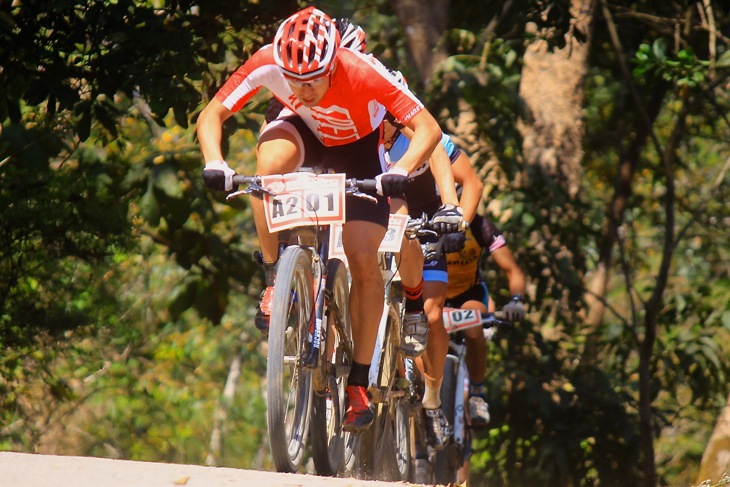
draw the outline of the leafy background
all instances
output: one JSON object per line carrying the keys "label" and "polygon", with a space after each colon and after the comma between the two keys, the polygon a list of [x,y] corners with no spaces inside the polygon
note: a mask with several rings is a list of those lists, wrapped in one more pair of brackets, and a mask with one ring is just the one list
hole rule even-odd
{"label": "leafy background", "polygon": [[[262,278],[250,255],[257,245],[247,199],[229,200],[205,190],[200,177],[201,157],[193,134],[196,114],[243,59],[271,38],[279,21],[300,6],[295,1],[4,1],[0,1],[0,338],[0,449],[270,469],[263,399],[266,344],[251,323]],[[490,346],[488,386],[492,424],[475,439],[472,480],[475,485],[655,485],[642,467],[642,440],[653,443],[656,485],[693,485],[715,421],[726,406],[730,322],[728,232],[728,82],[730,22],[726,5],[713,4],[715,43],[708,42],[708,21],[693,2],[600,1],[605,10],[596,18],[584,90],[581,189],[577,196],[567,194],[556,179],[527,161],[520,124],[529,122],[519,93],[526,45],[535,38],[535,27],[553,30],[548,40],[559,50],[571,25],[566,2],[517,0],[497,5],[451,0],[437,47],[446,55],[428,78],[419,71],[397,11],[406,1],[319,2],[332,16],[350,16],[369,32],[369,49],[392,68],[399,68],[445,128],[453,128],[465,105],[475,113],[474,144],[463,143],[486,184],[482,210],[497,221],[530,281],[530,319]],[[596,272],[620,164],[633,149],[638,154],[605,300],[608,310],[597,329],[586,332],[587,278]],[[248,109],[225,125],[227,160],[243,172],[254,172],[254,145],[268,97],[262,90]],[[659,307],[649,306],[659,285],[666,227],[677,230]],[[505,278],[488,265],[484,274],[498,303],[507,299]],[[629,61],[629,81],[612,44],[607,11],[618,24],[623,58]],[[648,384],[651,430],[641,429],[641,384]],[[630,146],[649,116],[650,143]],[[668,169],[663,149],[672,142],[674,165]],[[656,342],[642,349],[647,332],[656,329]],[[671,193],[674,203],[671,222],[665,205]]]}

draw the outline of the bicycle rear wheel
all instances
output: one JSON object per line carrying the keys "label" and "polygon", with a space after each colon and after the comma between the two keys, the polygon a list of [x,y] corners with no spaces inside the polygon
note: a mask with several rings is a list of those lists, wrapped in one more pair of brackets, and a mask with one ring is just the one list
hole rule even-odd
{"label": "bicycle rear wheel", "polygon": [[296,472],[303,459],[308,432],[312,398],[312,372],[302,365],[301,356],[308,337],[310,320],[313,314],[312,275],[310,260],[305,250],[297,246],[291,246],[286,248],[279,261],[270,320],[267,367],[267,419],[270,447],[275,468],[280,472]]}
{"label": "bicycle rear wheel", "polygon": [[[441,408],[449,423],[453,427],[455,420],[455,408],[456,394],[463,394],[463,384],[457,384],[458,360],[450,354],[445,362],[443,381],[441,388]],[[460,464],[459,458],[460,454],[459,450],[459,446],[452,441],[447,447],[440,451],[436,452],[435,460],[433,470],[434,478],[434,482],[438,484],[448,484],[456,482],[456,478]],[[463,415],[463,406],[461,413]]]}
{"label": "bicycle rear wheel", "polygon": [[344,409],[346,380],[352,363],[352,333],[349,312],[349,290],[348,275],[345,265],[338,259],[332,259],[327,262],[326,303],[324,322],[326,342],[322,344],[321,364],[326,374],[328,386],[322,395],[314,394],[313,402],[311,434],[312,446],[312,456],[317,474],[327,476],[335,476],[342,468],[346,437],[350,433],[343,433],[342,428]]}

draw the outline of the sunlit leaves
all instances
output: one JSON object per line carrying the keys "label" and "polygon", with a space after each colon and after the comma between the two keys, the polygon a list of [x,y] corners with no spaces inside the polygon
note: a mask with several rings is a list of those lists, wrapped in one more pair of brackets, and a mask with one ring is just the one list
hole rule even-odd
{"label": "sunlit leaves", "polygon": [[675,57],[668,53],[665,38],[659,38],[652,45],[642,44],[637,51],[633,60],[635,67],[633,73],[637,78],[647,75],[656,76],[666,81],[670,81],[690,87],[696,87],[706,80],[705,73],[711,62],[698,59],[690,46],[677,52]]}

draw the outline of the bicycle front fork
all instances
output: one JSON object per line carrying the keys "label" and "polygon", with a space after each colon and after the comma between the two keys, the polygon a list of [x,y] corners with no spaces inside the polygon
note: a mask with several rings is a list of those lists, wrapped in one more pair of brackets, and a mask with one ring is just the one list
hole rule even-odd
{"label": "bicycle front fork", "polygon": [[309,321],[309,331],[306,343],[302,352],[302,363],[304,367],[312,369],[318,368],[322,337],[322,323],[324,314],[325,296],[325,287],[326,275],[320,273],[321,276],[316,283],[316,298],[313,313]]}

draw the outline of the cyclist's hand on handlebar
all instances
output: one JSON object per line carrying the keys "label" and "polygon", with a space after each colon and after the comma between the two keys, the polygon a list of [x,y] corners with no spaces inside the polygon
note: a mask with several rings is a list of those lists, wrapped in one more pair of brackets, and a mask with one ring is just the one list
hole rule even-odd
{"label": "cyclist's hand on handlebar", "polygon": [[507,320],[513,322],[517,322],[523,320],[525,316],[525,306],[521,295],[516,294],[511,297],[510,302],[505,305],[502,310]]}
{"label": "cyclist's hand on handlebar", "polygon": [[229,167],[225,161],[221,160],[207,162],[203,170],[203,179],[207,187],[213,190],[222,191],[231,191],[233,188],[233,176],[235,175],[235,171]]}
{"label": "cyclist's hand on handlebar", "polygon": [[446,234],[442,237],[443,241],[443,251],[446,253],[453,253],[461,251],[465,245],[465,231],[458,231],[460,232]]}
{"label": "cyclist's hand on handlebar", "polygon": [[376,190],[377,194],[387,197],[403,197],[408,180],[408,174],[405,170],[395,167],[387,172],[376,176]]}
{"label": "cyclist's hand on handlebar", "polygon": [[454,233],[460,231],[463,218],[463,212],[460,207],[452,204],[444,204],[435,212],[432,220],[432,229],[442,234]]}

